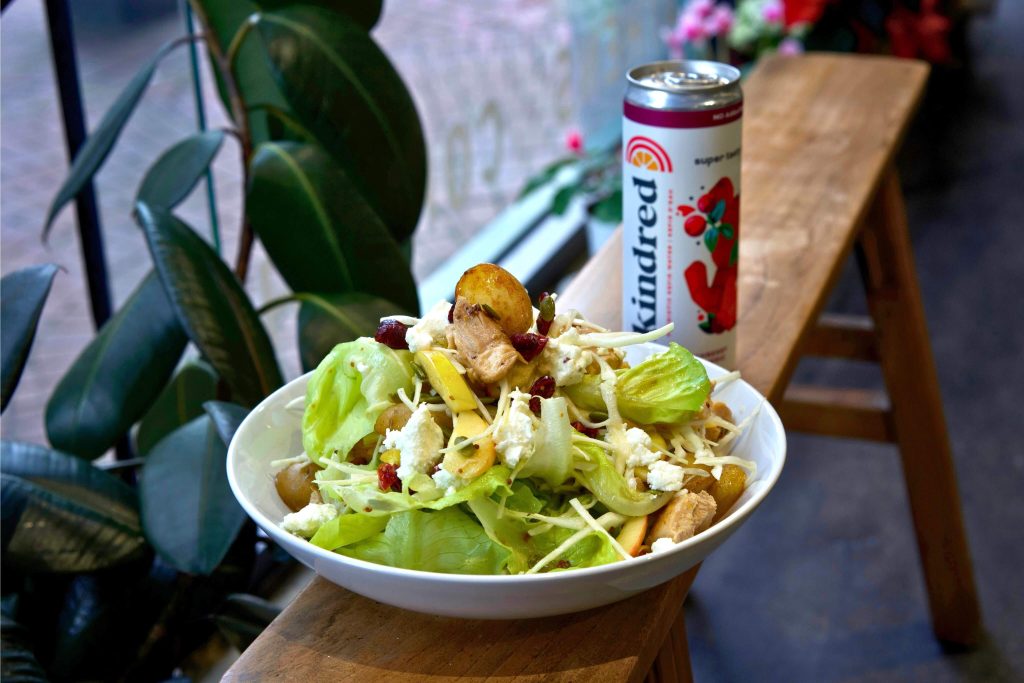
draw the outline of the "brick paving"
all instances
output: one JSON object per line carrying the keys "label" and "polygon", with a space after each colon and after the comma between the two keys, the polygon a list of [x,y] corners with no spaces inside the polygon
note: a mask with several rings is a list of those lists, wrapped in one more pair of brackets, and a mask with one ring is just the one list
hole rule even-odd
{"label": "brick paving", "polygon": [[[506,0],[490,3],[458,3],[453,0],[389,0],[376,35],[412,89],[427,135],[430,170],[429,198],[415,241],[414,272],[423,277],[514,198],[525,177],[558,154],[572,114],[566,98],[552,97],[552,84],[569,82],[568,29],[549,0]],[[0,25],[0,268],[4,274],[35,263],[55,262],[65,270],[56,279],[21,383],[0,424],[5,438],[44,442],[43,415],[47,398],[77,354],[94,335],[79,254],[73,208],[66,208],[56,220],[48,246],[39,239],[48,204],[68,168],[42,0],[20,0],[7,8]],[[96,181],[114,303],[122,303],[151,266],[144,242],[130,216],[131,203],[143,170],[168,146],[196,128],[187,52],[181,49],[166,58]],[[80,73],[90,126],[95,125],[129,79],[159,45],[183,33],[182,17],[172,14],[132,25],[107,20],[76,24]],[[215,186],[225,254],[234,255],[241,201],[238,149],[228,139],[214,165]],[[294,344],[294,311],[281,310],[265,317],[287,377],[298,373]],[[285,287],[258,249],[247,288],[258,303],[279,294]],[[197,191],[177,212],[200,232],[210,230],[204,191]],[[222,125],[226,121],[204,72],[204,88],[210,126]]]}

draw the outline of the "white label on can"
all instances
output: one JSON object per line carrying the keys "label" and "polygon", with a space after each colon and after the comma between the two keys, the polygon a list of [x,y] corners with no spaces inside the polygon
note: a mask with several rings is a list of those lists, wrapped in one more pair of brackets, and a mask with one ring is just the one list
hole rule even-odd
{"label": "white label on can", "polygon": [[676,324],[667,341],[676,341],[697,355],[730,368],[734,364],[737,297],[742,101],[718,109],[688,112],[645,109],[626,102],[623,123],[623,329],[641,332],[652,330],[671,322]]}

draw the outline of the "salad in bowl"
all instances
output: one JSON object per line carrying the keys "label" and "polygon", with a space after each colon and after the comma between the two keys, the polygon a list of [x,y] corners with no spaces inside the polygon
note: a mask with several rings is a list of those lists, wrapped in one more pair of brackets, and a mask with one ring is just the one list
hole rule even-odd
{"label": "salad in bowl", "polygon": [[675,343],[630,366],[624,349],[658,340],[672,330],[670,325],[648,333],[612,332],[586,320],[579,312],[561,307],[555,294],[542,295],[535,309],[522,283],[497,265],[482,264],[468,270],[458,282],[454,303],[441,301],[420,318],[393,316],[382,320],[375,336],[337,345],[308,378],[305,394],[288,405],[301,413],[302,454],[273,462],[275,490],[290,511],[280,519],[280,528],[324,550],[388,567],[451,574],[515,575],[550,574],[616,563],[666,551],[705,531],[726,514],[757,475],[756,464],[731,452],[756,410],[737,424],[728,405],[715,397],[740,375],[728,372],[711,382],[704,364]]}

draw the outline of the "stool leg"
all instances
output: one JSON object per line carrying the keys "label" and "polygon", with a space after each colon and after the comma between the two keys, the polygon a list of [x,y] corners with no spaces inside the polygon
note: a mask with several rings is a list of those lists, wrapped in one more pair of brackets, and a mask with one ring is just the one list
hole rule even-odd
{"label": "stool leg", "polygon": [[896,171],[891,167],[884,177],[859,240],[858,253],[869,306],[877,330],[881,365],[891,401],[895,429],[928,595],[934,631],[939,639],[961,644],[974,643],[980,635],[981,615],[961,512],[957,483],[911,248],[902,193]]}
{"label": "stool leg", "polygon": [[679,610],[678,616],[669,631],[646,679],[650,683],[693,683],[685,621],[685,608]]}

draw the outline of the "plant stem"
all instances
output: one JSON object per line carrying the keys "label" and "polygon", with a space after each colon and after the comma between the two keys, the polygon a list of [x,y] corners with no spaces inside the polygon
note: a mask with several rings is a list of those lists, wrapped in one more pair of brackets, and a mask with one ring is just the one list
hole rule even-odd
{"label": "plant stem", "polygon": [[[232,41],[229,51],[225,51],[210,22],[202,5],[195,0],[189,0],[196,16],[203,25],[211,61],[217,70],[226,89],[230,108],[230,114],[239,133],[243,170],[243,190],[249,186],[249,162],[253,152],[253,141],[245,104],[232,68],[232,61],[246,35],[253,25],[249,19],[241,26]],[[243,207],[243,213],[237,257],[235,263],[235,274],[243,285],[247,276],[254,238],[251,224]]]}

